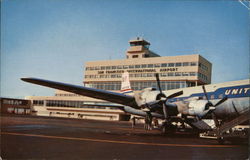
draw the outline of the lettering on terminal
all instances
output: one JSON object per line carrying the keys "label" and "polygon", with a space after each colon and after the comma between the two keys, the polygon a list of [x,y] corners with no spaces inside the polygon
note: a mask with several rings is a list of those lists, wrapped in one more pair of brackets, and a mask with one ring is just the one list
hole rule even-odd
{"label": "lettering on terminal", "polygon": [[[98,71],[97,74],[106,74],[104,73],[109,74],[120,73],[124,73],[126,71],[130,73],[145,73],[143,72],[147,73],[149,72],[153,73],[152,72],[156,73],[157,72],[156,69],[134,69],[132,70],[121,70],[105,71]],[[160,72],[173,72],[178,71],[178,68],[163,68],[165,69],[160,69]]]}

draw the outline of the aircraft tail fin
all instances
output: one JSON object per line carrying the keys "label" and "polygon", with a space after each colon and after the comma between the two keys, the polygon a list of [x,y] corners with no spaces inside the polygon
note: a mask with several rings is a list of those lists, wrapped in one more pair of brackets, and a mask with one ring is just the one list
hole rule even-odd
{"label": "aircraft tail fin", "polygon": [[120,92],[124,94],[130,94],[134,92],[132,91],[129,79],[129,73],[128,72],[124,72],[122,75],[121,90]]}

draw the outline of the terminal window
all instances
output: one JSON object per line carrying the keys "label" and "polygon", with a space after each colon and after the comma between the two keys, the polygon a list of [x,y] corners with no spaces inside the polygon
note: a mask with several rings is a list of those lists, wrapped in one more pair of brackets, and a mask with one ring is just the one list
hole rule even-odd
{"label": "terminal window", "polygon": [[[114,90],[119,91],[121,88],[121,82],[93,82],[88,84],[88,87],[100,89],[107,90]],[[161,84],[162,89],[165,90],[174,89],[183,88],[187,87],[187,82],[185,81],[170,81],[172,82],[166,81],[162,81]],[[145,88],[157,88],[157,82],[153,81],[147,81],[141,82],[135,81],[131,81],[131,86],[132,90],[141,90]]]}
{"label": "terminal window", "polygon": [[[86,67],[85,69],[86,71],[91,70],[106,70],[104,69],[108,70],[125,69],[131,69],[136,67],[137,68],[151,68],[168,67],[178,67],[193,66],[197,66],[198,64],[198,62],[180,62],[176,63],[167,63],[151,64],[144,64],[130,65],[126,65],[110,66],[102,66]],[[205,65],[201,63],[199,63],[199,67],[203,68],[202,69],[207,71],[208,69],[209,68]],[[136,57],[139,55],[132,55]]]}

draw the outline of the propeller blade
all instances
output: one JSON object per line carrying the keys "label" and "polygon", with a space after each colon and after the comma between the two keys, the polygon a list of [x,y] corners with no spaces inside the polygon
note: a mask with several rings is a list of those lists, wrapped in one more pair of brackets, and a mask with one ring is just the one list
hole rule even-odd
{"label": "propeller blade", "polygon": [[215,104],[214,107],[215,107],[221,104],[227,100],[228,99],[227,96],[225,97]]}
{"label": "propeller blade", "polygon": [[217,108],[215,106],[211,106],[210,105],[209,110],[215,110]]}
{"label": "propeller blade", "polygon": [[160,84],[159,74],[157,72],[155,75],[158,87],[158,88],[160,92],[161,94],[162,92],[162,90]]}
{"label": "propeller blade", "polygon": [[209,99],[204,85],[202,85],[202,88],[204,93],[207,100],[208,102],[209,100]]}
{"label": "propeller blade", "polygon": [[168,118],[168,114],[167,107],[165,104],[165,102],[163,102],[163,108],[164,118],[167,119]]}
{"label": "propeller blade", "polygon": [[210,115],[214,114],[215,109],[216,111],[216,106],[217,106],[223,103],[228,99],[227,96],[225,97],[218,102],[214,105],[210,106],[207,112],[203,117],[205,117],[210,114],[212,114]]}
{"label": "propeller blade", "polygon": [[171,99],[172,98],[177,97],[183,94],[183,91],[179,91],[179,92],[174,93],[168,96],[167,99]]}

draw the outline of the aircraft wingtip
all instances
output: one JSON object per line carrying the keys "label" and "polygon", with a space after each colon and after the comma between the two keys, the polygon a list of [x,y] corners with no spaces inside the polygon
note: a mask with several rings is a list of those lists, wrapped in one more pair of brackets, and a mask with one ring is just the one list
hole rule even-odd
{"label": "aircraft wingtip", "polygon": [[28,77],[24,77],[19,79],[21,79],[21,80],[26,82],[33,79],[34,78]]}
{"label": "aircraft wingtip", "polygon": [[23,81],[25,81],[27,79],[25,78],[19,78]]}

